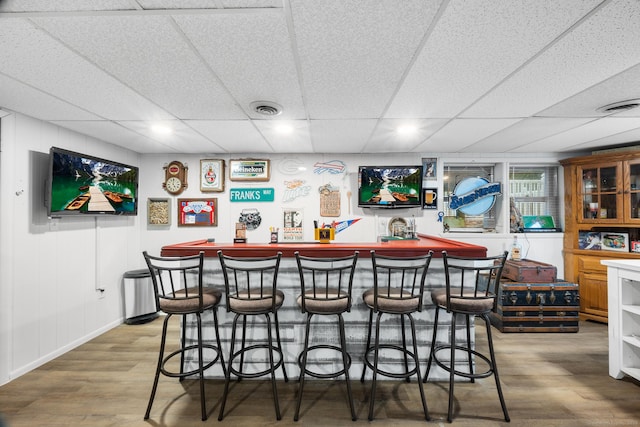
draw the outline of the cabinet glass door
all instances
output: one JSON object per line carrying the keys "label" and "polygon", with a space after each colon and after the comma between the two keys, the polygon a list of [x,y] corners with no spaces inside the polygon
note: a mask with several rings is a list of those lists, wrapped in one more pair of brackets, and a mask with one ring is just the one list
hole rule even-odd
{"label": "cabinet glass door", "polygon": [[640,221],[640,161],[629,161],[627,165],[626,183],[624,191],[625,195],[628,195],[628,206],[625,206],[625,219],[628,221]]}
{"label": "cabinet glass door", "polygon": [[[600,167],[590,167],[578,168],[581,178],[581,183],[580,187],[581,193],[580,197],[582,201],[582,220],[590,222],[609,222],[617,220],[620,214],[621,200],[621,177],[619,165],[615,163],[610,165],[604,165]],[[640,180],[640,163],[638,172]],[[640,201],[640,193],[638,196]]]}

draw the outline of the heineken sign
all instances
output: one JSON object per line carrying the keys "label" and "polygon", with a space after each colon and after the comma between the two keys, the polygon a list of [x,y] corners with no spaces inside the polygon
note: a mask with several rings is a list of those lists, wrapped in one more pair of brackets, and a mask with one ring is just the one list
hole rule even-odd
{"label": "heineken sign", "polygon": [[231,188],[230,191],[230,202],[273,202],[275,193],[274,188]]}

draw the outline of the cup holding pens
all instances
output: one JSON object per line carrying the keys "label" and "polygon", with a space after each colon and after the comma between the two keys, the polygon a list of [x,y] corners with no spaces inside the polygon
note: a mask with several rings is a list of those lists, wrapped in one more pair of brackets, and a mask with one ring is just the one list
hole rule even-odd
{"label": "cup holding pens", "polygon": [[330,243],[330,241],[335,239],[335,229],[326,227],[324,228],[315,228],[314,233],[315,240],[319,241],[321,243]]}

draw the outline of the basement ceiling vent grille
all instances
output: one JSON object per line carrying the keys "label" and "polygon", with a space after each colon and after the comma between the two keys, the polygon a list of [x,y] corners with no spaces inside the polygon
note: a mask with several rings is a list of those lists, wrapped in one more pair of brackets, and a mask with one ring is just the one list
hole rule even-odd
{"label": "basement ceiling vent grille", "polygon": [[250,104],[252,111],[264,116],[269,116],[271,117],[276,116],[282,113],[282,107],[275,103],[267,101],[255,101]]}
{"label": "basement ceiling vent grille", "polygon": [[640,106],[640,99],[632,99],[630,100],[622,101],[611,104],[598,108],[597,111],[601,113],[608,113],[606,114],[616,113],[632,109]]}

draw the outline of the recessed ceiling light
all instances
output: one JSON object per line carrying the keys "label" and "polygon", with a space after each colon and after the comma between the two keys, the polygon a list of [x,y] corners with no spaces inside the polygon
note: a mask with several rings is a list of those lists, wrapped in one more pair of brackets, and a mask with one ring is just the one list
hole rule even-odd
{"label": "recessed ceiling light", "polygon": [[622,101],[606,105],[597,109],[597,112],[610,114],[611,113],[617,113],[623,111],[629,110],[640,106],[640,99],[632,99],[630,100]]}
{"label": "recessed ceiling light", "polygon": [[172,133],[173,133],[173,129],[170,127],[166,125],[160,124],[155,124],[150,127],[150,128],[153,133],[159,135],[168,135]]}
{"label": "recessed ceiling light", "polygon": [[416,133],[417,131],[417,127],[413,125],[400,125],[396,130],[396,132],[400,135],[412,135]]}
{"label": "recessed ceiling light", "polygon": [[251,110],[261,115],[265,116],[269,116],[271,117],[279,115],[282,113],[282,107],[276,103],[268,101],[255,101],[250,104]]}

